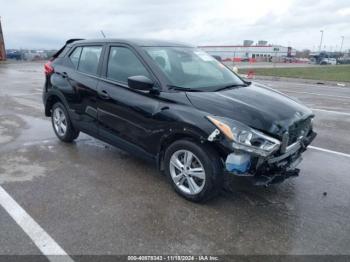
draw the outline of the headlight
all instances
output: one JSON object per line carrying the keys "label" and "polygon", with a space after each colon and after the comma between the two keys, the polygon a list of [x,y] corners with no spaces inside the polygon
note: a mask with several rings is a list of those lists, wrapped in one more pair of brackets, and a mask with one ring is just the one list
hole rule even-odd
{"label": "headlight", "polygon": [[232,147],[236,149],[254,153],[265,157],[269,155],[277,150],[281,144],[279,140],[273,138],[266,135],[261,132],[251,128],[248,126],[237,121],[221,117],[206,116],[232,143]]}

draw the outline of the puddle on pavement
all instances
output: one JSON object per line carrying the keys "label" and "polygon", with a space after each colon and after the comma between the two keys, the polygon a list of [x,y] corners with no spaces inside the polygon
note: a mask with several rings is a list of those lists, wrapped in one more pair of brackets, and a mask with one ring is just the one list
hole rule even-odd
{"label": "puddle on pavement", "polygon": [[17,148],[27,142],[40,141],[50,138],[54,137],[49,119],[47,120],[42,119],[29,116],[19,115],[0,115],[0,141],[1,149],[10,148]]}
{"label": "puddle on pavement", "polygon": [[32,180],[35,177],[39,177],[44,175],[45,171],[44,167],[28,158],[27,155],[30,156],[26,150],[22,148],[23,141],[29,141],[40,138],[44,135],[46,127],[44,128],[46,124],[42,119],[20,115],[0,115],[0,164],[0,184],[7,182],[15,182]]}
{"label": "puddle on pavement", "polygon": [[30,141],[43,140],[54,137],[54,134],[52,129],[51,122],[49,118],[45,119],[28,116],[20,115],[20,117],[24,120],[26,124],[26,128],[21,133],[16,142],[22,143]]}
{"label": "puddle on pavement", "polygon": [[39,103],[34,100],[28,98],[30,97],[12,97],[8,95],[2,95],[0,89],[0,109],[1,115],[19,115],[32,116],[37,118],[44,117],[43,107],[40,106],[40,103]]}
{"label": "puddle on pavement", "polygon": [[13,156],[5,155],[0,157],[1,166],[0,171],[0,184],[7,182],[19,182],[32,180],[35,177],[39,177],[45,175],[45,168],[37,164],[22,156],[18,155]]}
{"label": "puddle on pavement", "polygon": [[25,125],[25,123],[20,117],[12,115],[0,115],[0,145],[10,143],[10,142],[15,140],[20,134],[20,128]]}
{"label": "puddle on pavement", "polygon": [[106,157],[125,159],[129,157],[129,155],[107,144],[83,134],[81,134],[76,143],[70,144],[61,143],[56,137],[52,129],[50,118],[41,118],[19,114],[14,115],[0,115],[0,184],[7,182],[19,182],[31,180],[36,177],[40,177],[45,175],[46,171],[50,172],[60,167],[61,163],[56,159],[64,159],[66,155],[70,155],[71,160],[77,159],[79,163],[81,157],[85,157],[100,151],[100,158]]}

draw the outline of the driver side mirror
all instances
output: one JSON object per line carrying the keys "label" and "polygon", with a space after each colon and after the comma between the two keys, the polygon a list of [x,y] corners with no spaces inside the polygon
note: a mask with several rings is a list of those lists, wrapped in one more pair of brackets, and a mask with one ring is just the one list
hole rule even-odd
{"label": "driver side mirror", "polygon": [[154,86],[154,82],[147,77],[142,75],[140,76],[134,76],[128,77],[128,84],[129,88],[137,90],[141,90],[148,91],[152,90]]}

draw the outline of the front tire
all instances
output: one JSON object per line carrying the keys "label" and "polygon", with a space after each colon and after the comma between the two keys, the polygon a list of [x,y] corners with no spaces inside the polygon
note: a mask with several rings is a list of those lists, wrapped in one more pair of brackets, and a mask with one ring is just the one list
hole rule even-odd
{"label": "front tire", "polygon": [[218,156],[209,146],[197,143],[187,140],[179,140],[170,145],[166,150],[164,160],[165,172],[172,186],[177,193],[188,200],[196,202],[203,202],[215,196],[221,188],[223,183],[222,165]]}
{"label": "front tire", "polygon": [[76,131],[73,126],[70,119],[67,111],[65,107],[61,102],[58,102],[53,105],[52,109],[51,118],[53,128],[56,135],[61,141],[69,143],[76,139],[79,135],[79,131]]}

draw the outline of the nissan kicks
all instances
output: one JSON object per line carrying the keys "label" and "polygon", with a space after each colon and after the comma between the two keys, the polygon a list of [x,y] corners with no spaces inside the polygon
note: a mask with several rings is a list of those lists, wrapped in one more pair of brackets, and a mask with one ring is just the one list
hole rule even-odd
{"label": "nissan kicks", "polygon": [[296,167],[302,159],[302,154],[316,136],[312,126],[313,113],[310,109],[281,93],[260,84],[245,81],[219,61],[198,48],[183,44],[162,41],[105,39],[93,40],[71,39],[45,65],[46,80],[43,92],[45,115],[51,118],[53,129],[57,137],[64,142],[71,142],[77,138],[80,131],[144,158],[155,162],[160,171],[165,173],[176,192],[187,199],[194,201],[203,201],[215,195],[221,187],[225,176],[249,177],[255,185],[269,185],[297,175],[300,171]]}

